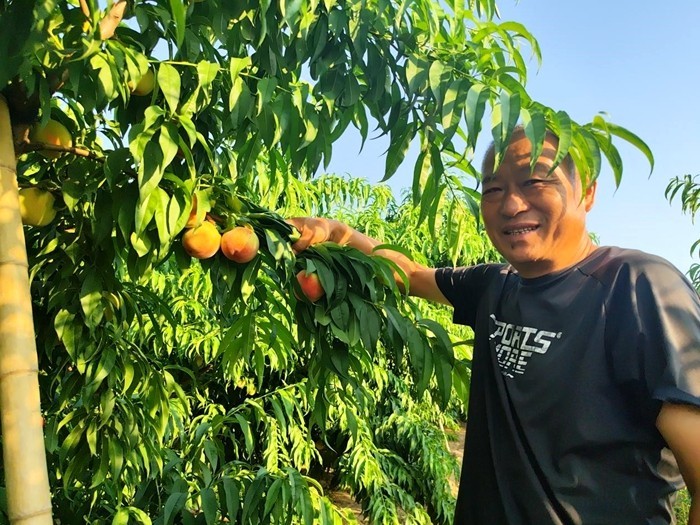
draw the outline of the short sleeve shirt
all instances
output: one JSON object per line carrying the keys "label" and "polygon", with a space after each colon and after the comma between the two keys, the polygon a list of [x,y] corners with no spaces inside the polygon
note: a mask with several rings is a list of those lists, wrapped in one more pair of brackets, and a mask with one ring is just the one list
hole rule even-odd
{"label": "short sleeve shirt", "polygon": [[437,285],[454,306],[454,322],[473,327],[475,338],[465,451],[455,521],[455,525],[478,524],[664,524],[673,523],[672,496],[682,482],[676,462],[654,423],[663,402],[683,403],[700,406],[700,300],[689,282],[666,260],[637,251],[603,246],[572,268],[535,279],[523,279],[507,265],[483,265],[467,268],[437,270]]}

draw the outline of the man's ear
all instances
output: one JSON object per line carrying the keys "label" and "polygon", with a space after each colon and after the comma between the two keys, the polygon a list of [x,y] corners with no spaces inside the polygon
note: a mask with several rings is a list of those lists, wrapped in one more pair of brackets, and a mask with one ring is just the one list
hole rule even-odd
{"label": "man's ear", "polygon": [[594,181],[586,190],[584,197],[585,212],[589,212],[593,206],[595,200],[595,196],[597,187],[597,181]]}

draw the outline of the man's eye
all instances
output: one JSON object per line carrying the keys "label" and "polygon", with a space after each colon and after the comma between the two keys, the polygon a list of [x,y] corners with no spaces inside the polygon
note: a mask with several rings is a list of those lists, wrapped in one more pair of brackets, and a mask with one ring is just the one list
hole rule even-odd
{"label": "man's eye", "polygon": [[490,188],[485,188],[482,193],[482,195],[494,194],[495,193],[501,190],[497,187],[492,187]]}
{"label": "man's eye", "polygon": [[529,179],[524,182],[525,187],[526,186],[536,186],[545,182],[541,179]]}

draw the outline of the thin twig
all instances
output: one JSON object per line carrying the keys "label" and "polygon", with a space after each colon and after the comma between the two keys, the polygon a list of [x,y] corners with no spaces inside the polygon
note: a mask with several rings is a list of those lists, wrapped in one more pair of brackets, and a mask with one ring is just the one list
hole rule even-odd
{"label": "thin twig", "polygon": [[27,144],[22,144],[20,154],[32,151],[55,151],[69,153],[78,156],[91,159],[100,162],[105,162],[105,157],[87,149],[73,146],[70,147],[52,144],[48,144],[39,142],[32,142]]}

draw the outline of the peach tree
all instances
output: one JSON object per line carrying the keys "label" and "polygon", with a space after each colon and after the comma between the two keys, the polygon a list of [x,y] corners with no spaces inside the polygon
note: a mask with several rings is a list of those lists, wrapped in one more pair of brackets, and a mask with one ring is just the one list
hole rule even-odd
{"label": "peach tree", "polygon": [[[595,180],[606,158],[618,179],[623,166],[612,137],[630,142],[651,159],[647,146],[632,133],[598,116],[584,125],[528,96],[525,49],[539,59],[538,43],[522,24],[498,20],[495,1],[215,0],[0,0],[0,90],[9,105],[20,187],[44,213],[25,228],[41,380],[47,452],[55,518],[64,523],[340,523],[353,518],[334,504],[323,489],[340,483],[349,487],[375,522],[449,523],[451,497],[444,481],[451,461],[438,445],[449,410],[461,413],[468,390],[468,334],[449,329],[445,312],[406,299],[397,289],[390,263],[340,246],[324,245],[295,256],[289,244],[295,234],[283,218],[301,214],[337,215],[393,245],[402,244],[427,263],[469,263],[494,257],[477,228],[478,172],[470,162],[486,115],[499,158],[517,121],[539,149],[548,127],[561,136],[557,160],[570,153],[586,181]],[[387,139],[384,179],[394,176],[412,144],[419,149],[409,196],[398,203],[360,181],[314,180],[329,164],[336,141],[350,131],[367,140],[372,128]],[[260,251],[244,263],[231,261],[215,249],[217,236],[240,226],[255,233]],[[294,276],[301,270],[316,273],[326,294],[316,302],[305,300]]]}

